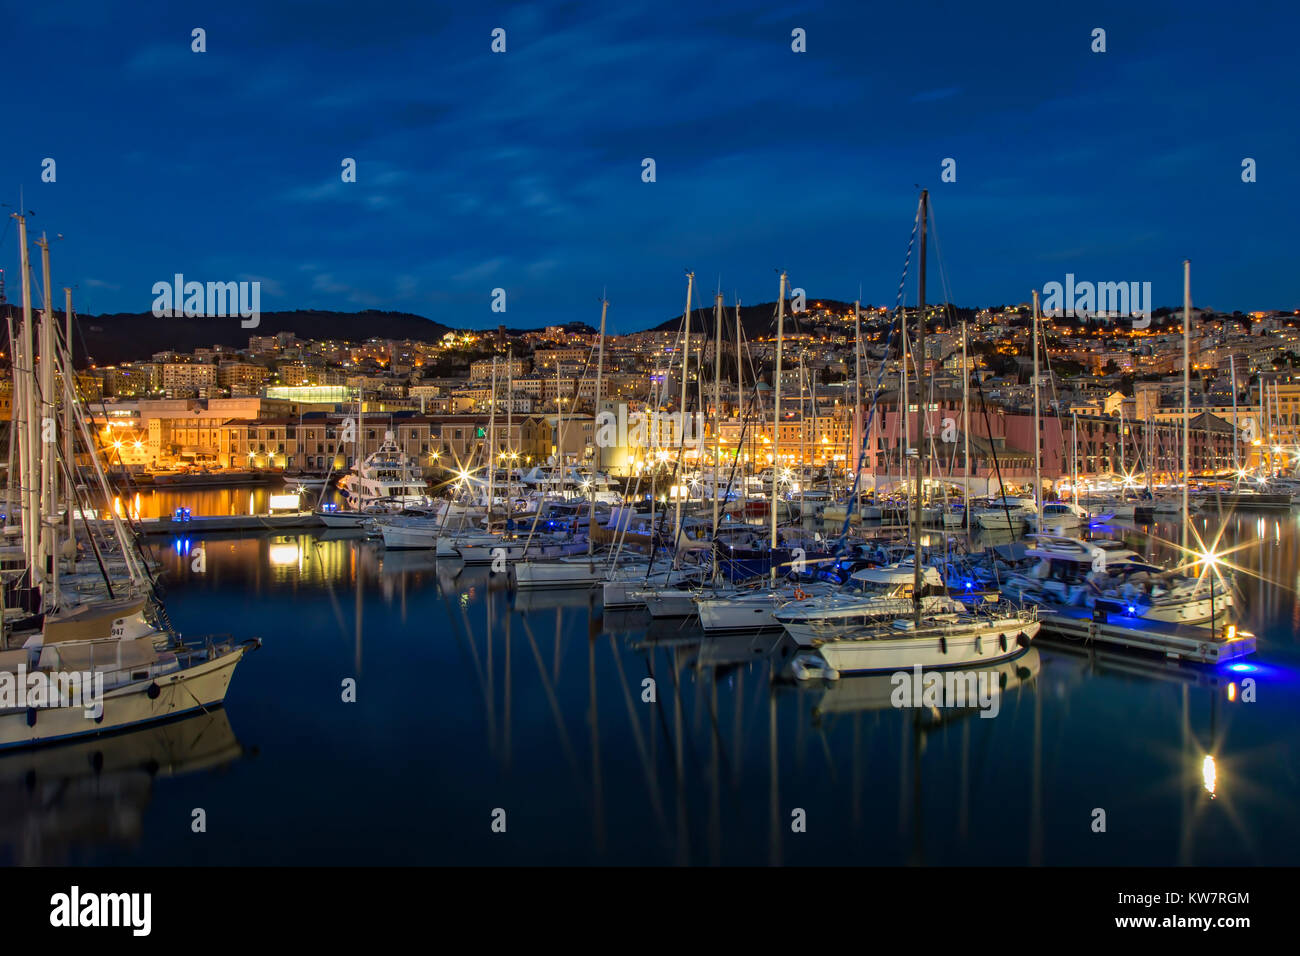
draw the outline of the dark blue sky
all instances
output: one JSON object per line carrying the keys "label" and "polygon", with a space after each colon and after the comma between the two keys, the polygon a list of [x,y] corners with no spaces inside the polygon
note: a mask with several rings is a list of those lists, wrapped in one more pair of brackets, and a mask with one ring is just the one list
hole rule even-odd
{"label": "dark blue sky", "polygon": [[[1156,305],[1181,301],[1181,259],[1192,258],[1194,302],[1224,309],[1297,308],[1297,8],[1294,4],[1154,3],[674,3],[436,4],[427,2],[77,3],[8,4],[4,101],[9,133],[0,161],[3,201],[35,209],[32,228],[66,236],[54,246],[56,287],[75,282],[81,312],[148,311],[154,281],[261,279],[263,308],[405,309],[455,325],[528,327],[572,319],[596,322],[602,286],[608,286],[613,330],[639,329],[681,311],[689,266],[708,301],[716,285],[750,303],[775,299],[778,267],[813,296],[893,304],[919,183],[933,189],[937,233],[953,301],[970,305],[1027,301],[1030,289],[1054,280],[1152,281]],[[12,301],[17,295],[17,242],[11,225],[0,248]],[[494,286],[508,290],[506,316],[489,311]],[[340,182],[342,158],[357,158],[358,183]],[[191,53],[191,28],[207,30],[207,53]],[[507,30],[507,53],[490,53],[490,32]],[[1107,53],[1090,52],[1092,28],[1106,29]],[[57,183],[41,183],[42,158],[57,160]],[[943,158],[957,160],[957,183],[939,181]],[[656,159],[657,183],[641,182],[642,158]],[[1258,182],[1241,182],[1244,157],[1258,161]],[[807,53],[791,52],[793,28],[807,31]],[[935,268],[929,299],[946,299]]]}

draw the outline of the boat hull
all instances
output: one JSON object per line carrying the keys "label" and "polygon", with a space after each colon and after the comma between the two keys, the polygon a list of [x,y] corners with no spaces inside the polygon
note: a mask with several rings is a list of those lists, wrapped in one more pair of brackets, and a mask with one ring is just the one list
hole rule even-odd
{"label": "boat hull", "polygon": [[[142,681],[104,692],[102,717],[98,720],[87,717],[82,706],[26,709],[9,708],[0,713],[0,749],[40,745],[62,740],[99,734],[168,719],[187,713],[219,705],[223,702],[235,669],[250,646],[242,645],[217,658],[155,677],[148,683]],[[158,686],[158,694],[151,698],[148,693],[149,684]]]}
{"label": "boat hull", "polygon": [[1006,618],[963,632],[945,635],[942,644],[937,634],[925,633],[912,635],[902,632],[884,637],[820,642],[815,648],[830,666],[841,673],[863,673],[908,670],[917,666],[928,669],[986,666],[1021,655],[1040,630],[1040,622]]}

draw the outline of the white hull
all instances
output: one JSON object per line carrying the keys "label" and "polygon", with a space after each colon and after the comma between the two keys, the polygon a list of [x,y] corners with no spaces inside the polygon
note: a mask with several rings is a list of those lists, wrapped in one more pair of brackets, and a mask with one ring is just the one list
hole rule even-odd
{"label": "white hull", "polygon": [[1039,632],[1040,623],[1016,618],[1005,618],[970,627],[939,629],[915,635],[903,631],[865,639],[838,639],[819,644],[817,650],[830,667],[841,673],[908,670],[916,666],[924,668],[943,668],[983,666],[1012,658],[1025,652],[1018,639],[1023,634],[1026,647]]}
{"label": "white hull", "polygon": [[516,539],[509,541],[496,541],[490,544],[461,544],[453,539],[449,542],[466,565],[481,565],[493,563],[501,555],[504,560],[512,562],[530,558],[541,558],[558,557],[575,554],[587,547],[584,541],[566,542],[557,542],[534,539],[531,544],[527,544],[525,539]]}
{"label": "white hull", "polygon": [[623,567],[615,571],[603,583],[602,591],[603,605],[607,610],[636,608],[646,606],[643,595],[657,588],[667,588],[686,580],[695,571],[673,570],[660,570],[651,572],[648,565]]}
{"label": "white hull", "polygon": [[972,519],[979,528],[986,530],[999,530],[1006,531],[1017,530],[1022,527],[1024,519],[1022,515],[1013,509],[1009,515],[1002,511],[975,514]]}
{"label": "white hull", "polygon": [[[797,619],[778,621],[793,640],[801,647],[811,647],[819,640],[833,639],[862,627],[866,618],[892,618],[912,614],[914,605],[910,598],[884,597],[837,602],[839,606],[821,606],[811,603],[803,608],[789,604],[781,613],[781,617],[799,615]],[[947,612],[960,607],[959,603],[945,596],[933,595],[922,598],[923,613]]]}
{"label": "white hull", "polygon": [[316,511],[315,515],[326,527],[340,529],[361,528],[368,520],[372,520],[375,516],[351,511],[336,511],[332,512]]}
{"label": "white hull", "polygon": [[393,549],[432,549],[439,545],[439,526],[431,522],[428,526],[406,525],[395,525],[382,522],[378,525],[386,548]]}
{"label": "white hull", "polygon": [[662,588],[638,593],[643,596],[644,603],[651,616],[657,619],[688,618],[697,615],[696,599],[698,592],[692,590],[676,588]]}
{"label": "white hull", "polygon": [[511,565],[515,575],[516,587],[521,588],[566,587],[593,587],[603,582],[605,575],[605,558],[594,558],[589,560],[523,561]]}
{"label": "white hull", "polygon": [[[104,695],[102,719],[98,721],[87,717],[82,706],[32,709],[35,723],[29,725],[28,709],[10,709],[0,712],[0,748],[26,746],[91,734],[96,734],[165,719],[223,702],[235,668],[249,646],[243,645],[216,659],[107,691]],[[148,687],[156,684],[159,692],[152,700],[147,693]]]}

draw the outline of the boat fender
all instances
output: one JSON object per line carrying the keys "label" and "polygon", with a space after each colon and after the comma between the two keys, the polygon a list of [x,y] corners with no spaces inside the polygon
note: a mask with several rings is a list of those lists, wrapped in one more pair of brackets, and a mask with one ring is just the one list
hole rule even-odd
{"label": "boat fender", "polygon": [[947,642],[946,637],[940,636],[940,642],[941,652],[946,655],[947,653]]}
{"label": "boat fender", "polygon": [[156,682],[151,682],[151,683],[145,692],[150,700],[157,699],[160,693],[160,689]]}
{"label": "boat fender", "polygon": [[26,711],[26,722],[29,727],[34,727],[37,722],[37,709],[29,706]]}
{"label": "boat fender", "polygon": [[975,647],[976,653],[981,654],[983,653],[982,648],[982,636],[977,636],[975,642]]}
{"label": "boat fender", "polygon": [[1008,674],[1004,671],[999,674],[999,685],[1001,689],[1005,689],[1008,683]]}
{"label": "boat fender", "polygon": [[1028,648],[1030,642],[1026,633],[1020,632],[1017,636],[1016,641],[1018,646],[1022,648]]}
{"label": "boat fender", "polygon": [[1006,652],[1008,648],[1007,642],[1005,634],[999,634],[999,644],[1001,651]]}

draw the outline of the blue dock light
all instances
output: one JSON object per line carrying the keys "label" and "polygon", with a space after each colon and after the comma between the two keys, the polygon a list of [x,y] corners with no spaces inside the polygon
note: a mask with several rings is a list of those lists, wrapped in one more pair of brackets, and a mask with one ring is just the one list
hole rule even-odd
{"label": "blue dock light", "polygon": [[1130,614],[1134,614],[1135,612],[1135,607],[1131,605],[1130,604],[1127,608],[1128,613]]}
{"label": "blue dock light", "polygon": [[1229,670],[1239,673],[1254,673],[1258,668],[1254,665],[1246,663],[1237,663],[1229,666]]}
{"label": "blue dock light", "polygon": [[174,510],[173,519],[175,521],[189,521],[191,518],[191,509],[187,507],[179,507]]}

